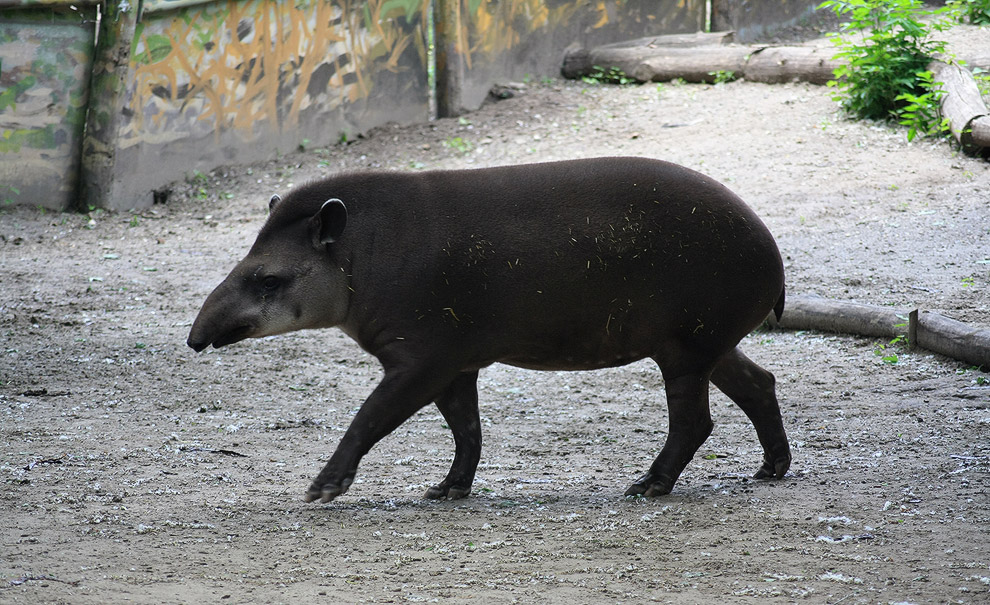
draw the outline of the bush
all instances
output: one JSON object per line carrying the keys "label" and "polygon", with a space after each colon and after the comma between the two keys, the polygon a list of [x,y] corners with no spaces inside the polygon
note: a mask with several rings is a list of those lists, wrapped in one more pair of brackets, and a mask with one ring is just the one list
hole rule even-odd
{"label": "bush", "polygon": [[909,104],[904,95],[917,99],[933,93],[930,74],[924,75],[933,56],[945,51],[945,42],[930,40],[932,32],[947,29],[948,21],[939,18],[928,24],[921,19],[948,13],[950,7],[928,10],[917,0],[831,0],[822,3],[819,7],[833,10],[838,16],[851,18],[842,25],[842,33],[832,39],[839,49],[836,57],[845,60],[845,64],[834,71],[836,79],[827,83],[838,90],[834,96],[851,115],[868,119],[900,119],[903,108]]}
{"label": "bush", "polygon": [[960,22],[968,21],[973,24],[978,25],[990,25],[990,0],[953,0],[947,3],[956,13],[957,17]]}

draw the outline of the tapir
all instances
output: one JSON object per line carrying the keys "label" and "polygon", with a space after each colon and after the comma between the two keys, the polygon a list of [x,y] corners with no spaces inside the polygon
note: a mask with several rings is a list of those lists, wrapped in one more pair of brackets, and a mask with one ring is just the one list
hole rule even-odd
{"label": "tapir", "polygon": [[360,171],[315,180],[269,200],[270,213],[248,253],[206,299],[186,341],[195,351],[292,331],[336,326],[382,363],[384,376],[359,409],[328,462],[306,491],[304,501],[329,502],[349,490],[363,455],[422,407],[435,403],[453,433],[455,451],[448,475],[425,493],[431,499],[455,499],[469,495],[483,448],[476,381],[480,370],[497,362],[534,370],[595,370],[651,358],[662,372],[670,427],[663,447],[647,471],[626,490],[626,496],[666,495],[713,428],[709,407],[710,382],[741,407],[755,427],[764,455],[754,478],[783,478],[792,460],[771,375],[736,348],[741,339],[785,306],[782,257],[768,228],[740,198],[715,180],[676,164],[645,158],[611,157],[479,169],[414,172]]}

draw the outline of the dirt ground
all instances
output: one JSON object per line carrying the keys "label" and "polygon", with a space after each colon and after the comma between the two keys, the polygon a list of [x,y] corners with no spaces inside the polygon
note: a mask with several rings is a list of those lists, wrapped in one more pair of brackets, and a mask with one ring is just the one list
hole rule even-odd
{"label": "dirt ground", "polygon": [[[950,359],[871,339],[809,332],[760,332],[743,340],[744,351],[774,373],[795,461],[783,481],[753,481],[762,451],[745,416],[716,390],[711,395],[715,430],[668,497],[624,500],[623,490],[648,467],[667,435],[661,374],[650,362],[591,373],[536,373],[498,365],[482,372],[479,389],[486,444],[473,495],[461,501],[421,500],[426,488],[444,476],[453,454],[452,439],[435,407],[425,409],[370,451],[350,492],[328,505],[303,504],[301,497],[380,375],[377,362],[336,330],[292,334],[195,354],[184,345],[190,323],[206,296],[248,248],[265,217],[269,195],[320,176],[361,166],[411,170],[530,162],[600,155],[636,155],[667,159],[695,168],[728,184],[764,217],[785,256],[789,292],[899,307],[930,309],[977,326],[990,326],[990,162],[960,156],[947,142],[907,142],[903,128],[845,120],[823,86],[759,84],[606,86],[555,80],[528,83],[517,95],[461,118],[379,130],[349,144],[289,153],[267,164],[232,167],[176,184],[168,203],[137,213],[46,214],[26,207],[0,211],[0,476],[0,603],[540,602],[554,604],[670,602],[990,603],[990,375]],[[967,28],[964,35],[990,46],[990,31]]]}

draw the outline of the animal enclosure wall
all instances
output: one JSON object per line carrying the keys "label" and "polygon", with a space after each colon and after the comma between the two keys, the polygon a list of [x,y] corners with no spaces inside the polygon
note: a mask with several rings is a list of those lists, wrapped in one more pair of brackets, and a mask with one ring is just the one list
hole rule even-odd
{"label": "animal enclosure wall", "polygon": [[[404,124],[429,117],[424,23],[425,1],[351,0],[281,2],[257,0],[199,3],[177,0],[145,0],[141,15],[119,13],[120,35],[131,40],[128,58],[95,89],[98,108],[119,107],[117,112],[93,112],[85,152],[84,196],[88,204],[127,209],[152,204],[156,190],[195,170],[206,171],[220,165],[258,160],[295,149],[306,140],[322,145],[390,121]],[[106,46],[103,57],[109,64],[121,50],[120,43]]]}
{"label": "animal enclosure wall", "polygon": [[[558,75],[564,50],[572,44],[590,46],[653,34],[697,31],[705,27],[705,0],[299,0],[290,3],[271,0],[141,0],[133,2],[42,0],[0,0],[0,204],[26,204],[58,209],[73,207],[141,208],[166,199],[169,183],[219,166],[267,159],[307,144],[321,147],[389,122],[410,123],[431,119],[430,96],[435,92],[439,115],[452,115],[479,107],[494,82]],[[436,31],[436,53],[430,53],[431,24]],[[436,91],[431,91],[430,72],[436,73]],[[800,0],[786,0],[773,5],[797,4]]]}
{"label": "animal enclosure wall", "polygon": [[653,34],[701,31],[705,25],[706,8],[703,0],[514,0],[437,0],[437,91],[438,111],[441,116],[452,116],[478,107],[484,100],[493,82],[535,76],[559,74],[564,51],[570,45],[590,46]]}
{"label": "animal enclosure wall", "polygon": [[749,42],[780,27],[794,24],[812,13],[819,4],[821,0],[711,0],[711,31],[734,31],[736,42]]}
{"label": "animal enclosure wall", "polygon": [[49,208],[67,208],[74,198],[79,171],[79,154],[85,120],[96,27],[96,7],[78,3],[76,9],[53,5],[23,9],[5,8],[0,0],[0,204],[29,203]]}

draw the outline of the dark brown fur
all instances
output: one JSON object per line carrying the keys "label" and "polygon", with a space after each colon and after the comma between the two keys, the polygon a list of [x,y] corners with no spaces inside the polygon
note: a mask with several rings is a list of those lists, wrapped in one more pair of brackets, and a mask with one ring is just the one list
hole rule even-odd
{"label": "dark brown fur", "polygon": [[307,492],[307,499],[330,500],[348,489],[363,454],[421,407],[435,401],[455,434],[456,454],[449,476],[427,493],[429,497],[461,497],[469,493],[482,447],[475,384],[478,370],[496,362],[547,370],[586,370],[625,364],[650,356],[665,376],[671,435],[650,470],[626,494],[666,494],[712,428],[707,399],[709,379],[738,403],[753,421],[766,453],[757,477],[784,476],[791,459],[775,396],[773,376],[739,353],[735,345],[773,310],[779,317],[785,300],[782,261],[771,234],[749,207],[722,185],[686,168],[651,159],[605,158],[476,170],[415,173],[372,172],[337,176],[298,187],[277,203],[248,255],[207,300],[188,339],[193,349],[225,345],[243,338],[306,328],[338,326],[383,363],[386,376],[359,411],[333,456]]}

